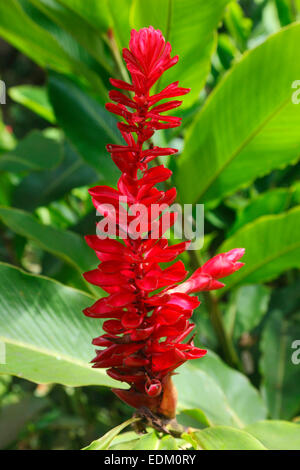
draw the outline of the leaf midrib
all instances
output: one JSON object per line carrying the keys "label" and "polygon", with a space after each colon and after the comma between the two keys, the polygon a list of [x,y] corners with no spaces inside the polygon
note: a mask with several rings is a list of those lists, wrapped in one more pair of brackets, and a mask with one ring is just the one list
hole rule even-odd
{"label": "leaf midrib", "polygon": [[239,283],[265,264],[270,262],[277,258],[278,258],[287,253],[294,250],[295,249],[300,248],[300,240],[299,242],[292,245],[289,245],[288,248],[279,252],[278,251],[276,255],[269,256],[268,258],[264,258],[262,262],[257,264],[254,268],[249,270],[245,276],[240,277],[238,280],[230,284],[228,287],[231,288],[237,284],[238,283]]}
{"label": "leaf midrib", "polygon": [[[5,336],[0,336],[0,341],[5,342],[3,343],[9,344],[35,352],[52,357],[57,360],[56,358],[59,357],[59,361],[64,361],[83,368],[91,370],[93,372],[98,372],[92,370],[92,368],[89,364],[60,352],[61,351],[54,352],[44,348],[20,341],[17,341]],[[104,370],[99,369],[99,373],[104,374]]]}

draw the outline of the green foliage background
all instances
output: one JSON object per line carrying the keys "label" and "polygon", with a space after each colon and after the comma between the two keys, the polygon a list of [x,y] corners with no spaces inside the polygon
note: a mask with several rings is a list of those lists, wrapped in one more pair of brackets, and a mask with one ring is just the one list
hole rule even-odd
{"label": "green foliage background", "polygon": [[95,232],[96,217],[86,189],[95,183],[116,185],[118,174],[105,149],[107,142],[120,142],[115,120],[103,107],[108,98],[109,77],[127,78],[120,52],[128,43],[131,29],[152,25],[162,30],[181,60],[159,83],[159,89],[178,78],[181,85],[193,88],[178,113],[183,119],[182,128],[158,132],[155,143],[179,148],[180,154],[176,158],[162,160],[172,169],[180,203],[205,203],[205,246],[190,258],[185,254],[182,259],[192,270],[215,253],[237,247],[246,247],[245,267],[226,281],[226,287],[215,296],[206,297],[194,315],[197,345],[208,348],[209,353],[205,359],[194,361],[181,367],[175,381],[179,394],[178,421],[197,430],[178,439],[151,431],[142,437],[119,426],[89,448],[158,449],[196,448],[213,449],[300,449],[300,356],[295,349],[300,345],[299,271],[300,261],[300,185],[299,181],[300,131],[300,0],[96,0],[10,0],[0,3],[0,77],[7,86],[7,103],[0,105],[0,355],[5,342],[6,364],[0,364],[0,448],[27,449],[79,449],[132,416],[132,410],[115,398],[108,388],[116,383],[103,372],[90,368],[88,363],[93,356],[92,338],[101,333],[101,324],[82,316],[82,309],[104,293],[83,281],[82,272],[93,268],[98,263],[82,236]]}

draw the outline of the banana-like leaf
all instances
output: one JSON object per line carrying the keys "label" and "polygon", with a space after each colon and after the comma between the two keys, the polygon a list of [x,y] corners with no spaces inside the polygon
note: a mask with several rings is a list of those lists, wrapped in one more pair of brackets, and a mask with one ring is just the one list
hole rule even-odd
{"label": "banana-like leaf", "polygon": [[1,280],[0,297],[0,343],[5,344],[5,360],[0,365],[0,374],[9,374],[18,376],[37,383],[57,383],[72,386],[94,385],[119,386],[117,382],[109,378],[103,369],[93,369],[89,363],[94,355],[94,348],[91,344],[91,339],[102,332],[100,324],[85,317],[81,310],[92,303],[93,298],[89,295],[44,277],[31,275],[11,266],[0,262],[0,276]]}
{"label": "banana-like leaf", "polygon": [[175,178],[179,191],[181,202],[188,203],[205,202],[219,199],[231,193],[273,170],[296,162],[300,154],[300,116],[299,107],[292,102],[293,89],[292,84],[300,74],[300,50],[298,46],[300,39],[300,24],[296,23],[273,35],[256,48],[245,53],[240,61],[235,64],[211,94],[188,133],[184,153],[179,158]]}
{"label": "banana-like leaf", "polygon": [[300,240],[299,235],[300,213],[300,208],[299,206],[287,212],[279,215],[264,216],[251,223],[246,225],[220,246],[219,251],[224,252],[236,247],[243,247],[247,250],[243,259],[244,267],[225,280],[226,287],[219,291],[221,296],[225,293],[227,289],[239,284],[249,284],[270,281],[286,270],[294,268],[300,267]]}

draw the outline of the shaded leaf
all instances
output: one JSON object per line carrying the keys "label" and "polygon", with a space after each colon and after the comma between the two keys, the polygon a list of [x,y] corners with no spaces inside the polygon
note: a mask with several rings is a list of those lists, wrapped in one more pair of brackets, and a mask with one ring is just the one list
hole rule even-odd
{"label": "shaded leaf", "polygon": [[30,133],[22,140],[18,144],[15,149],[10,151],[9,153],[5,153],[0,156],[0,170],[10,172],[37,171],[55,168],[62,158],[62,146],[60,142],[54,139],[48,137],[40,131],[35,130]]}
{"label": "shaded leaf", "polygon": [[294,351],[292,347],[294,341],[300,339],[300,314],[291,317],[286,316],[286,312],[278,309],[272,309],[264,329],[262,339],[260,346],[262,354],[260,360],[260,369],[263,376],[262,388],[269,411],[270,415],[273,419],[291,419],[300,409],[300,398],[299,394],[300,372],[299,364],[293,363],[292,358]]}
{"label": "shaded leaf", "polygon": [[[29,0],[32,4],[61,28],[66,31],[102,65],[106,69],[110,69],[104,51],[104,44],[97,28],[88,22],[88,18],[83,15],[80,15],[80,10],[77,6],[80,5],[82,10],[86,11],[90,9],[91,0],[88,2],[77,2],[77,5],[71,2],[61,0]],[[102,7],[100,10],[98,2],[94,4],[94,16],[90,15],[95,21],[95,14],[101,11],[104,21],[105,19],[104,11],[105,7],[102,1]],[[103,21],[103,28],[105,28],[105,24]],[[76,12],[76,6],[78,12]]]}
{"label": "shaded leaf", "polygon": [[56,116],[58,122],[85,161],[94,167],[105,180],[112,183],[116,182],[118,171],[112,161],[105,147],[109,143],[118,143],[120,138],[116,126],[116,121],[112,115],[107,111],[94,99],[78,87],[75,83],[64,77],[57,74],[51,74],[49,81],[49,94]]}
{"label": "shaded leaf", "polygon": [[56,168],[52,170],[33,173],[24,178],[16,188],[14,194],[13,205],[30,211],[39,206],[47,205],[51,202],[59,199],[75,187],[85,186],[95,183],[99,180],[99,176],[93,168],[83,162],[83,161],[69,143],[65,141],[64,146],[64,157],[60,165]]}
{"label": "shaded leaf", "polygon": [[270,290],[268,287],[261,285],[249,285],[240,287],[237,291],[232,293],[232,297],[226,312],[225,320],[228,331],[230,335],[237,339],[244,333],[253,330],[260,322],[267,312],[270,296]]}

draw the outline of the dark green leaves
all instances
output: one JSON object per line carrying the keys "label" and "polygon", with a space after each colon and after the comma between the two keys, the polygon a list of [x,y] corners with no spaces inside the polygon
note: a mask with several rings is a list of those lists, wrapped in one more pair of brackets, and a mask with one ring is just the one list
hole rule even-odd
{"label": "dark green leaves", "polygon": [[83,237],[73,232],[65,230],[61,230],[49,225],[45,225],[41,223],[33,216],[29,213],[19,210],[7,207],[0,207],[0,220],[12,230],[16,233],[32,240],[43,249],[57,256],[73,266],[81,273],[87,270],[94,268],[97,263],[97,259],[92,251],[85,242]]}
{"label": "dark green leaves", "polygon": [[33,131],[22,140],[19,143],[15,149],[0,156],[0,170],[5,171],[13,172],[49,170],[57,166],[62,158],[62,146],[59,140],[47,137],[48,136],[38,131]]}
{"label": "dark green leaves", "polygon": [[40,206],[46,205],[53,201],[58,200],[72,189],[78,187],[92,184],[97,182],[100,177],[93,168],[86,164],[68,142],[64,142],[63,149],[63,158],[61,164],[57,167],[51,170],[37,172],[33,172],[24,178],[16,188],[14,192],[13,205],[26,210],[32,210]]}
{"label": "dark green leaves", "polygon": [[299,383],[300,383],[300,368],[296,361],[293,361],[293,343],[300,339],[300,310],[296,313],[288,316],[285,311],[274,308],[271,312],[264,329],[261,345],[261,350],[262,354],[260,362],[260,367],[263,378],[262,390],[268,405],[269,413],[273,419],[278,419],[282,418],[289,419],[299,412],[300,408]]}
{"label": "dark green leaves", "polygon": [[96,169],[105,181],[115,183],[117,178],[118,172],[109,155],[105,148],[105,144],[119,142],[120,138],[116,126],[116,121],[112,115],[107,111],[94,99],[85,93],[73,82],[62,76],[51,74],[49,81],[49,88],[50,98],[58,122],[78,151],[84,160]]}

